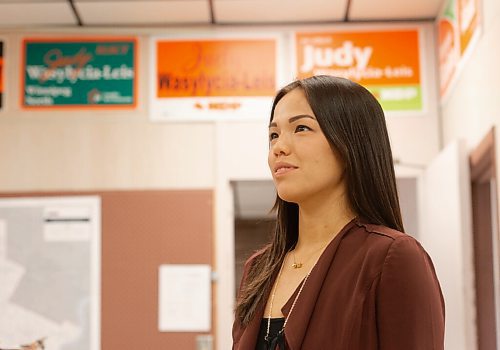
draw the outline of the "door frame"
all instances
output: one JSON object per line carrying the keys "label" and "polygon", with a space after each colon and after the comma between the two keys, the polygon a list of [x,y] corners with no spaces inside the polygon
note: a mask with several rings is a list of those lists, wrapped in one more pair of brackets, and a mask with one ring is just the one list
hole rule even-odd
{"label": "door frame", "polygon": [[498,250],[500,242],[498,227],[498,218],[495,140],[495,128],[492,128],[470,154],[469,160],[471,179],[472,217],[473,233],[473,241],[475,280],[477,339],[478,350],[490,350],[499,349],[500,325],[500,305],[499,274],[500,266]]}

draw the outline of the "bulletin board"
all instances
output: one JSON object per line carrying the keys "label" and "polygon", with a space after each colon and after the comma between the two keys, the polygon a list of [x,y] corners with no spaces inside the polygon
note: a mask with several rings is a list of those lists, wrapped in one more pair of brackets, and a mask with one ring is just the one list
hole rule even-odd
{"label": "bulletin board", "polygon": [[[13,197],[22,197],[79,196],[84,195],[99,196],[101,203],[101,297],[100,341],[101,349],[195,349],[197,335],[216,334],[215,316],[212,311],[211,331],[207,332],[160,332],[158,325],[158,303],[159,299],[158,270],[161,265],[170,264],[200,264],[213,266],[213,192],[209,190],[182,190],[166,191],[103,191],[32,193],[0,193],[0,198]],[[212,284],[212,304],[215,295]]]}
{"label": "bulletin board", "polygon": [[100,207],[99,198],[95,196],[66,197],[0,198],[0,303],[2,311],[0,315],[0,348],[17,349],[20,345],[38,343],[48,350],[79,349],[100,350]]}

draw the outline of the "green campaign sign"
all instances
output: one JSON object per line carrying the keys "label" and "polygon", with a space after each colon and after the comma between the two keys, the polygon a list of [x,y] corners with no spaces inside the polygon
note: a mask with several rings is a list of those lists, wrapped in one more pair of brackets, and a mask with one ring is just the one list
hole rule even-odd
{"label": "green campaign sign", "polygon": [[22,103],[24,107],[114,107],[135,107],[136,101],[136,39],[103,39],[96,40],[76,39],[25,39],[24,44],[24,53],[22,95]]}

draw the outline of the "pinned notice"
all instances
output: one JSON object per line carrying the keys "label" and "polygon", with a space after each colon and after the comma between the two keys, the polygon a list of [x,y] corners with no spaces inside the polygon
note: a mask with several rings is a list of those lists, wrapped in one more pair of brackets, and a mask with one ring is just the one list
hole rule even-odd
{"label": "pinned notice", "polygon": [[194,265],[161,265],[159,269],[159,330],[165,332],[206,332],[210,331],[211,325],[211,269],[209,265]]}

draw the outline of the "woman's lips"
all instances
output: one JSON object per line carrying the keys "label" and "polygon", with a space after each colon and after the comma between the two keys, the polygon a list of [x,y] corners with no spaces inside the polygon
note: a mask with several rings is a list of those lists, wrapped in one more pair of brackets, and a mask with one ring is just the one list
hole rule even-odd
{"label": "woman's lips", "polygon": [[296,169],[297,169],[297,167],[288,163],[280,162],[281,163],[277,163],[274,168],[274,172],[275,176],[283,175],[288,173]]}

